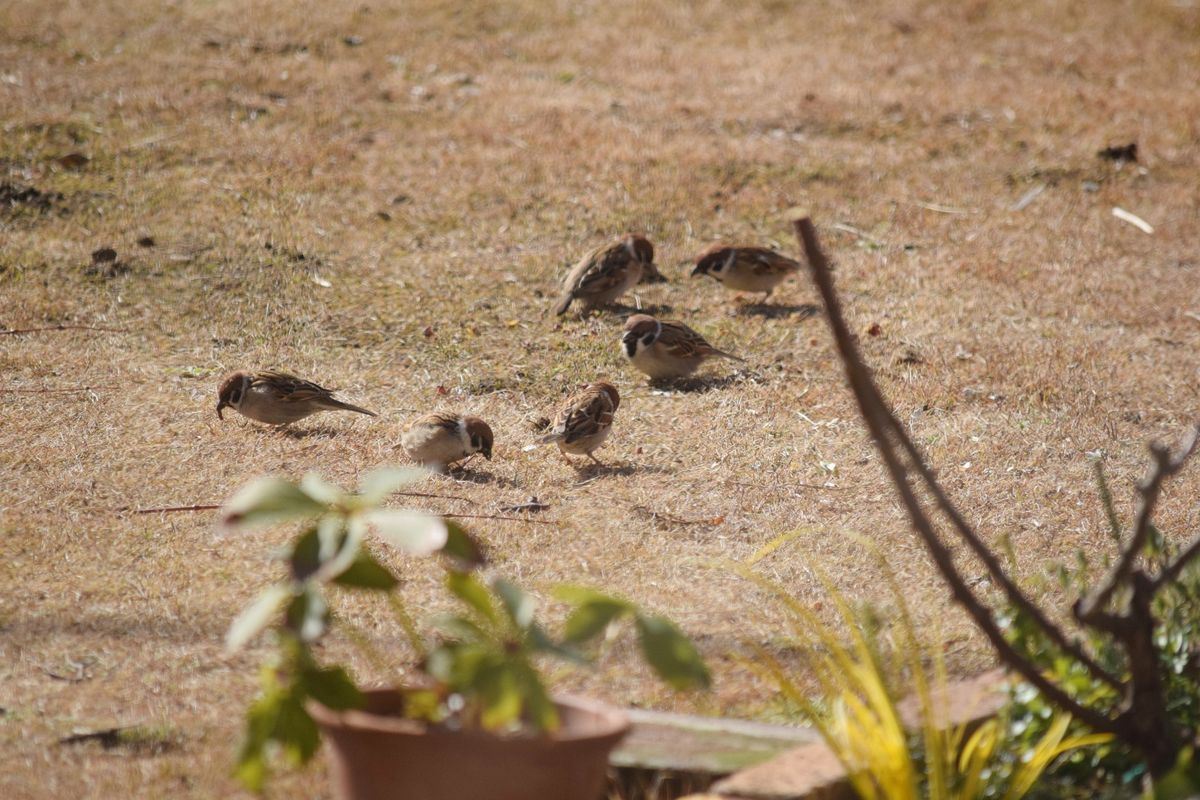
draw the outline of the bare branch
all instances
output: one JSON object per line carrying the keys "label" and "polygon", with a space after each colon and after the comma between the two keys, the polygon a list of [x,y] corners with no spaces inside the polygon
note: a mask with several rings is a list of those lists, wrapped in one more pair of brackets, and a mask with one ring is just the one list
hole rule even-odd
{"label": "bare branch", "polygon": [[[1005,638],[992,612],[970,589],[955,565],[951,553],[941,540],[913,490],[907,469],[896,451],[895,439],[933,490],[940,488],[882,399],[858,351],[845,320],[834,288],[828,263],[819,246],[811,220],[806,217],[795,220],[797,233],[812,268],[812,276],[826,308],[826,316],[844,364],[847,376],[863,417],[885,463],[912,523],[951,589],[955,600],[962,605],[991,643],[1004,663],[1041,691],[1051,702],[1075,716],[1095,731],[1117,733],[1116,721],[1070,697],[1064,690],[1046,678],[1036,666],[1018,652]],[[996,563],[999,574],[1011,590],[1010,600],[1032,611],[1031,617],[1041,623],[1048,634],[1066,643],[1065,636],[1016,588]],[[963,520],[960,532],[965,539],[987,552]],[[949,505],[943,494],[938,505]],[[1108,674],[1099,669],[1099,676]]]}
{"label": "bare branch", "polygon": [[882,452],[885,448],[888,430],[898,442],[935,500],[969,548],[980,560],[1011,603],[1043,630],[1058,647],[1081,663],[1098,679],[1117,689],[1123,688],[1120,680],[1102,667],[1042,612],[1009,577],[995,555],[978,537],[946,495],[905,430],[886,405],[857,349],[841,310],[840,302],[833,287],[828,262],[820,248],[811,220],[805,218],[795,221],[798,237],[813,268],[813,279],[817,284],[827,311],[826,316],[842,356],[848,378],[866,420],[876,419],[877,425],[872,427],[872,434]]}
{"label": "bare branch", "polygon": [[1145,547],[1149,534],[1153,512],[1165,480],[1181,470],[1200,442],[1200,425],[1196,425],[1184,439],[1176,453],[1163,444],[1151,444],[1150,450],[1154,463],[1149,474],[1138,486],[1139,501],[1135,514],[1133,531],[1129,540],[1122,550],[1119,561],[1105,580],[1095,591],[1078,603],[1075,612],[1077,619],[1086,622],[1093,622],[1108,604],[1114,593],[1131,575],[1134,565]]}

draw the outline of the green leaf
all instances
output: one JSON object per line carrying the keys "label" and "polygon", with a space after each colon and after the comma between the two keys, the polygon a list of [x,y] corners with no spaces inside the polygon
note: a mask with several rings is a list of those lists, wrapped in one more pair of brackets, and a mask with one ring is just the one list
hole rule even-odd
{"label": "green leaf", "polygon": [[287,759],[296,767],[306,763],[315,755],[320,743],[319,729],[304,705],[304,695],[302,691],[293,691],[284,695],[279,705],[272,738],[280,744]]}
{"label": "green leaf", "polygon": [[347,587],[371,589],[390,590],[399,585],[399,580],[385,567],[364,550],[360,550],[357,557],[348,568],[332,579],[333,583]]}
{"label": "green leaf", "polygon": [[1193,747],[1186,747],[1181,750],[1175,767],[1163,776],[1154,781],[1152,790],[1155,800],[1194,800],[1200,793],[1200,765],[1195,762]]}
{"label": "green leaf", "polygon": [[522,710],[522,695],[517,678],[510,664],[501,661],[483,664],[476,674],[473,687],[480,701],[481,708],[480,721],[482,727],[488,730],[496,730],[510,725],[520,718]]}
{"label": "green leaf", "polygon": [[326,506],[330,506],[339,503],[345,494],[339,487],[325,480],[317,472],[309,472],[304,475],[299,483],[299,488],[312,499]]}
{"label": "green leaf", "polygon": [[272,622],[272,618],[280,611],[288,597],[293,593],[290,587],[278,584],[271,586],[263,592],[234,619],[226,635],[226,647],[230,652],[238,650],[257,635]]}
{"label": "green leaf", "polygon": [[438,615],[432,619],[430,623],[433,628],[442,632],[451,639],[463,642],[487,642],[493,638],[479,625],[473,621],[463,616],[453,615]]}
{"label": "green leaf", "polygon": [[312,669],[304,671],[301,676],[303,689],[308,695],[328,708],[335,710],[341,710],[363,707],[364,697],[344,669],[339,666],[322,669]]}
{"label": "green leaf", "polygon": [[441,721],[443,714],[440,697],[436,691],[425,689],[404,691],[404,716],[409,719],[431,722]]}
{"label": "green leaf", "polygon": [[323,515],[318,521],[317,526],[318,539],[320,543],[318,556],[319,562],[324,563],[332,559],[342,546],[346,535],[345,530],[345,517],[339,513],[331,513]]}
{"label": "green leaf", "polygon": [[492,661],[492,653],[485,647],[474,643],[466,644],[456,642],[443,644],[430,653],[426,660],[425,671],[436,680],[456,691],[474,693],[478,673]]}
{"label": "green leaf", "polygon": [[448,533],[445,523],[438,517],[420,512],[395,509],[376,509],[364,512],[361,516],[375,531],[380,537],[390,544],[408,553],[415,555],[428,555],[441,549],[447,543]]}
{"label": "green leaf", "polygon": [[286,620],[289,629],[293,631],[302,642],[309,643],[316,641],[326,632],[330,619],[328,607],[320,592],[310,586],[293,598],[286,611]]}
{"label": "green leaf", "polygon": [[638,614],[636,618],[642,651],[646,659],[661,678],[675,689],[706,688],[711,684],[711,678],[703,660],[693,644],[669,619],[655,616],[649,617]]}
{"label": "green leaf", "polygon": [[548,653],[576,664],[585,665],[589,663],[585,657],[566,643],[559,643],[553,640],[539,624],[533,623],[528,630],[529,651],[536,653]]}
{"label": "green leaf", "polygon": [[240,489],[222,508],[222,520],[224,525],[235,528],[248,529],[265,526],[288,520],[315,516],[325,510],[325,506],[305,493],[295,483],[276,477],[266,477],[254,481]]}
{"label": "green leaf", "polygon": [[494,625],[499,619],[490,594],[485,586],[470,573],[455,571],[450,571],[447,575],[446,582],[447,588],[455,595]]}
{"label": "green leaf", "polygon": [[546,689],[537,671],[526,662],[515,665],[515,672],[524,702],[524,714],[535,729],[541,733],[552,733],[558,730],[560,722],[558,712]]}
{"label": "green leaf", "polygon": [[296,581],[301,582],[305,581],[317,571],[321,563],[320,553],[321,549],[321,542],[318,528],[314,527],[307,530],[296,539],[288,560],[292,576]]}
{"label": "green leaf", "polygon": [[277,724],[280,706],[286,697],[287,693],[277,689],[266,690],[247,710],[245,730],[234,775],[249,791],[262,792],[268,772],[268,766],[266,756],[266,745],[270,741]]}
{"label": "green leaf", "polygon": [[494,591],[500,596],[505,610],[515,626],[521,630],[527,629],[532,622],[536,608],[536,602],[532,596],[506,579],[500,578],[493,582]]}
{"label": "green leaf", "polygon": [[583,643],[602,633],[610,623],[622,615],[631,612],[630,604],[606,598],[597,598],[586,601],[575,608],[567,618],[564,628],[564,640],[569,643]]}
{"label": "green leaf", "polygon": [[431,474],[429,470],[417,468],[404,468],[386,467],[371,471],[362,478],[358,491],[363,507],[373,507],[390,495],[404,486],[423,480]]}
{"label": "green leaf", "polygon": [[454,522],[446,521],[447,539],[442,548],[442,553],[459,562],[461,571],[467,571],[486,565],[486,558],[481,543],[463,527]]}
{"label": "green leaf", "polygon": [[360,553],[362,540],[365,529],[365,523],[355,515],[346,523],[344,536],[339,536],[336,545],[336,551],[332,558],[323,559],[319,572],[315,577],[315,581],[322,582],[333,579],[340,575],[356,561]]}
{"label": "green leaf", "polygon": [[598,591],[589,587],[570,584],[559,584],[554,587],[552,591],[553,596],[560,601],[577,606],[586,603],[602,601],[612,603],[620,604],[625,608],[631,611],[636,611],[636,606],[628,601],[621,598]]}

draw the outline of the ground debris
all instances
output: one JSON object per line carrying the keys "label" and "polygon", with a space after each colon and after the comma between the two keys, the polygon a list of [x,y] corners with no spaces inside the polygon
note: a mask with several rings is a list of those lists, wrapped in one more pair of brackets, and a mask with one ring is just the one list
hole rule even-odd
{"label": "ground debris", "polygon": [[0,184],[0,210],[15,210],[19,208],[27,208],[37,211],[45,212],[51,210],[65,199],[61,193],[52,191],[44,192],[34,187],[5,182]]}
{"label": "ground debris", "polygon": [[497,508],[503,512],[510,512],[514,513],[521,512],[536,513],[550,508],[549,504],[541,502],[537,496],[529,496],[524,502],[512,505],[502,505]]}
{"label": "ground debris", "polygon": [[1127,162],[1138,163],[1138,147],[1136,142],[1132,142],[1127,144],[1108,146],[1098,151],[1097,156],[1102,159],[1117,162]]}
{"label": "ground debris", "polygon": [[726,517],[720,516],[705,518],[686,518],[665,512],[656,510],[644,505],[634,505],[630,510],[638,514],[649,518],[653,521],[676,525],[690,526],[695,525],[701,525],[713,527],[724,523]]}
{"label": "ground debris", "polygon": [[132,269],[126,262],[119,260],[117,252],[114,248],[106,246],[95,250],[91,255],[91,262],[84,271],[86,275],[109,279],[129,273]]}

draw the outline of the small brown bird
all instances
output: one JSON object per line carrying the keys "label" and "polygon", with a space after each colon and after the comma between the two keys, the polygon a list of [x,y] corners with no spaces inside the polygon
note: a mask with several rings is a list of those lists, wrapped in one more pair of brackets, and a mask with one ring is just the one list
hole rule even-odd
{"label": "small brown bird", "polygon": [[554,309],[555,315],[563,315],[576,298],[582,302],[586,311],[611,302],[630,289],[645,277],[650,281],[661,277],[653,263],[654,249],[649,240],[638,234],[628,234],[620,239],[595,249],[583,257],[564,279],[561,294]]}
{"label": "small brown bird", "polygon": [[415,420],[407,427],[401,438],[401,446],[416,462],[442,473],[448,465],[480,452],[486,459],[491,460],[494,439],[492,429],[481,418],[453,413],[430,413]]}
{"label": "small brown bird", "polygon": [[610,433],[614,415],[620,403],[618,390],[610,382],[600,381],[588,384],[569,398],[557,414],[547,433],[535,440],[535,446],[556,443],[563,454],[586,455],[598,464],[601,463],[593,454],[603,443]]}
{"label": "small brown bird", "polygon": [[333,410],[351,411],[375,417],[375,412],[335,399],[331,391],[313,383],[282,372],[272,371],[257,372],[235,371],[224,378],[218,392],[217,416],[223,420],[222,409],[230,407],[250,419],[272,425],[286,425],[322,411]]}
{"label": "small brown bird", "polygon": [[621,340],[623,353],[635,367],[653,379],[661,379],[685,377],[695,372],[707,359],[721,357],[739,361],[743,359],[714,347],[699,334],[684,324],[674,321],[661,321],[649,315],[639,314],[628,317]]}
{"label": "small brown bird", "polygon": [[698,257],[692,276],[707,275],[737,291],[764,292],[764,301],[786,277],[800,269],[801,263],[766,248],[751,246],[730,246],[717,243],[710,247]]}

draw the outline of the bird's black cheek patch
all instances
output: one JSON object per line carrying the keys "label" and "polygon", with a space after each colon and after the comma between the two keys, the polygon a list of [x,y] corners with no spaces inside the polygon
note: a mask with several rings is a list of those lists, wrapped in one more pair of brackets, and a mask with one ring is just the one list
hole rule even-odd
{"label": "bird's black cheek patch", "polygon": [[636,355],[637,340],[633,338],[624,339],[624,349],[628,357],[632,358]]}

